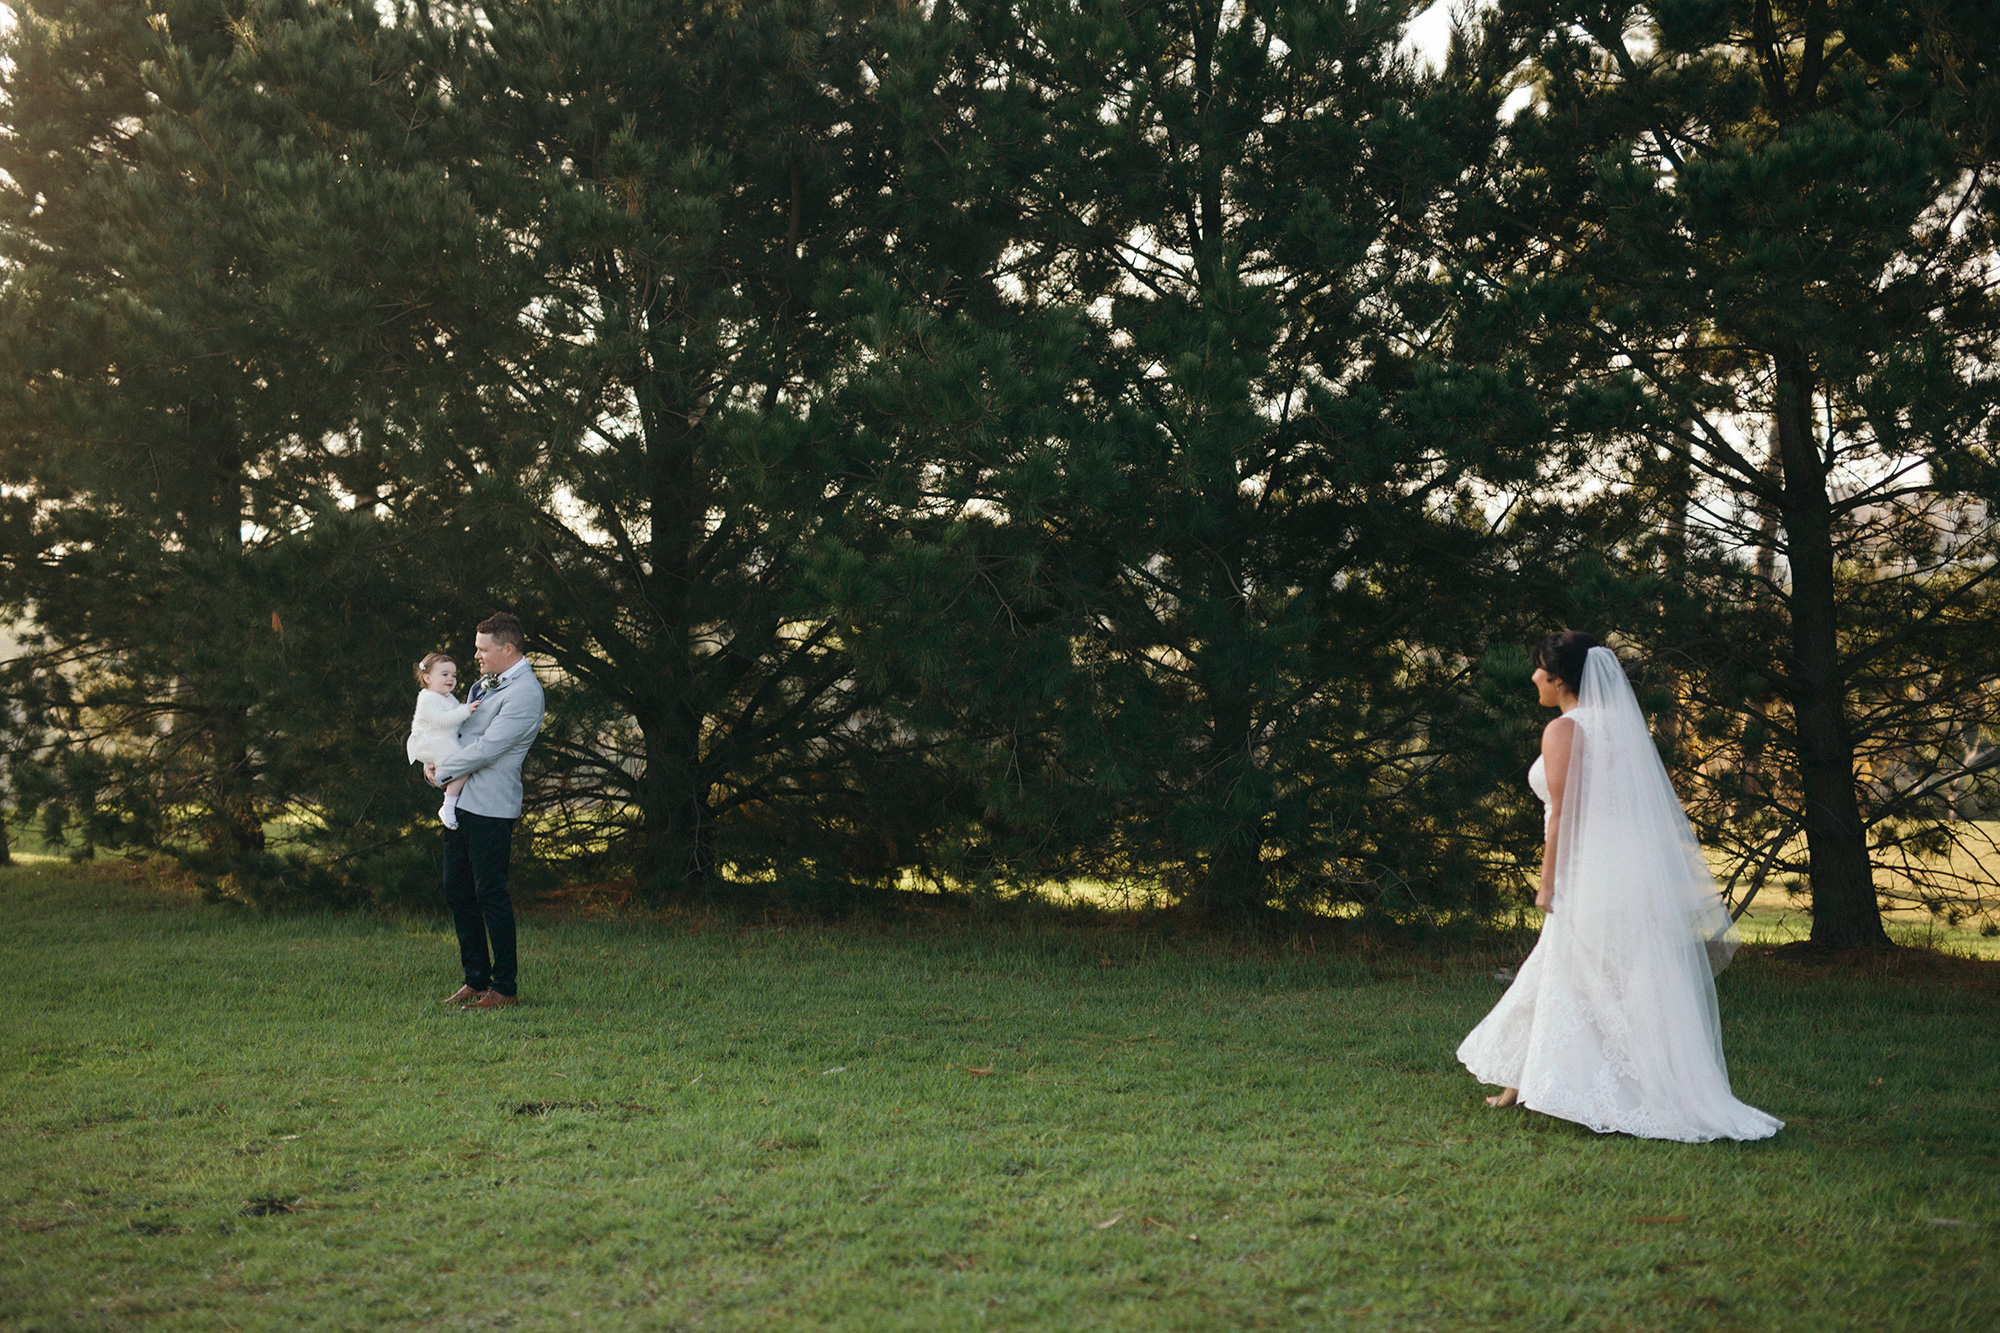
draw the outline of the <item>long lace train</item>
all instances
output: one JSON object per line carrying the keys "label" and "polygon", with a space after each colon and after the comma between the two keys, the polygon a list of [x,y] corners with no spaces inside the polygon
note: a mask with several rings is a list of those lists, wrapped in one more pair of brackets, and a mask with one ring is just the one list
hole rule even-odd
{"label": "long lace train", "polygon": [[1546,919],[1538,942],[1504,996],[1458,1047],[1457,1056],[1481,1083],[1516,1087],[1522,1106],[1602,1131],[1694,1143],[1717,1139],[1761,1139],[1775,1134],[1783,1122],[1733,1097],[1723,1059],[1712,979],[1702,976],[1706,996],[1683,993],[1682,1003],[1666,1003],[1653,985],[1657,970],[1642,965],[1623,977],[1609,967],[1601,951],[1578,945],[1560,912]]}

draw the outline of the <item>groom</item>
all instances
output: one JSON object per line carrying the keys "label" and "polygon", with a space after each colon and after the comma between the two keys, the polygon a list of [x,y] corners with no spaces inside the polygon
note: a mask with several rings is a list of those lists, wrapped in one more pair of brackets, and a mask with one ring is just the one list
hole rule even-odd
{"label": "groom", "polygon": [[523,653],[525,638],[520,619],[503,611],[478,623],[474,653],[482,675],[469,697],[479,705],[458,730],[458,748],[441,762],[425,766],[426,777],[438,784],[466,777],[457,807],[458,827],[443,831],[443,885],[460,945],[464,985],[444,1002],[468,1009],[495,1009],[517,1003],[516,929],[507,883],[513,827],[523,808],[522,762],[542,726],[545,694]]}

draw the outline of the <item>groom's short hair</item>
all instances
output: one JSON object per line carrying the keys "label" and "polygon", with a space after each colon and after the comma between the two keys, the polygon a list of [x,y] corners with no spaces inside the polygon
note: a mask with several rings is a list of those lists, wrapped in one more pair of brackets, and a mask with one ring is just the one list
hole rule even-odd
{"label": "groom's short hair", "polygon": [[522,623],[518,617],[511,613],[502,611],[491,615],[476,626],[476,632],[486,634],[497,643],[509,644],[518,649],[525,649],[525,633]]}

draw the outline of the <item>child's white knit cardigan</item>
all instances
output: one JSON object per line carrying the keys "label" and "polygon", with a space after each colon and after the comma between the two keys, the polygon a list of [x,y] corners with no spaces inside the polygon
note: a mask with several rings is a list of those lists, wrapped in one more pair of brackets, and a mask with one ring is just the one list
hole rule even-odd
{"label": "child's white knit cardigan", "polygon": [[422,688],[418,693],[406,750],[412,763],[437,763],[448,757],[457,747],[456,731],[459,725],[473,713],[470,704],[460,704],[453,696]]}

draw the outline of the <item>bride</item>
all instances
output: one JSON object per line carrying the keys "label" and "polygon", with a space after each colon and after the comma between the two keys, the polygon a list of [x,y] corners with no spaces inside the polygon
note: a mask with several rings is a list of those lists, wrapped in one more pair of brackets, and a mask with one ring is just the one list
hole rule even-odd
{"label": "bride", "polygon": [[1726,965],[1738,942],[1734,928],[1616,656],[1585,634],[1566,632],[1546,638],[1533,653],[1540,703],[1563,710],[1547,727],[1528,782],[1545,804],[1545,851],[1536,906],[1546,914],[1538,942],[1503,998],[1457,1049],[1458,1057],[1479,1081],[1503,1086],[1489,1106],[1519,1105],[1606,1132],[1689,1142],[1770,1137],[1784,1123],[1732,1096],[1721,1043],[1713,974]]}

